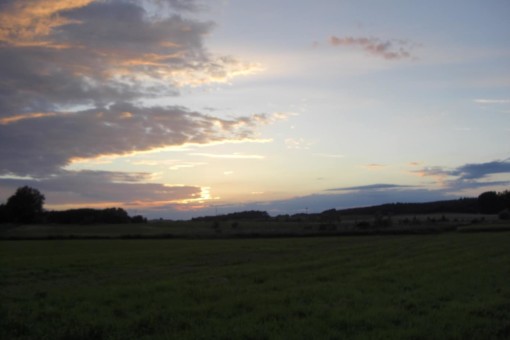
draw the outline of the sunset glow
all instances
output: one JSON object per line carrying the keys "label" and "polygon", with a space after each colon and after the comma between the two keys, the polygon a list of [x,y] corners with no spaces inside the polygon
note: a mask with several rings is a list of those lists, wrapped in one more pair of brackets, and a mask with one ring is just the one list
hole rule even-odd
{"label": "sunset glow", "polygon": [[486,1],[306,1],[94,0],[28,1],[7,0],[0,4],[0,204],[19,187],[27,184],[45,193],[47,209],[66,209],[70,207],[122,207],[151,218],[181,218],[244,210],[264,210],[274,215],[403,201],[417,202],[475,196],[484,191],[509,189],[510,177],[510,3],[504,0]]}

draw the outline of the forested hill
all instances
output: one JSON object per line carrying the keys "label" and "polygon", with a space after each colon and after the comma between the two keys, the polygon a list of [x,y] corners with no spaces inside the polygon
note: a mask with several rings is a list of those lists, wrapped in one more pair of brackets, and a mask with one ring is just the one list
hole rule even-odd
{"label": "forested hill", "polygon": [[290,220],[295,219],[300,220],[304,218],[308,219],[331,220],[339,219],[343,216],[362,215],[380,216],[385,215],[428,214],[461,213],[462,214],[498,214],[504,211],[510,210],[510,191],[497,192],[492,191],[483,193],[476,198],[462,198],[454,200],[448,200],[420,203],[391,203],[373,206],[344,209],[332,209],[326,210],[320,213],[309,213],[311,214],[300,213],[292,215],[282,215],[270,217],[268,213],[264,211],[246,211],[214,216],[206,216],[193,218],[192,220],[199,221],[217,221],[240,220],[255,220],[259,221],[268,220],[272,218],[279,220]]}
{"label": "forested hill", "polygon": [[[363,215],[386,214],[398,215],[399,214],[419,214],[442,213],[476,213],[480,212],[479,206],[477,198],[464,198],[456,200],[450,200],[421,203],[392,203],[366,207],[353,208],[349,209],[335,210],[336,214],[345,215]],[[330,213],[333,211],[329,210],[323,212],[322,214]]]}
{"label": "forested hill", "polygon": [[325,216],[332,215],[342,216],[353,215],[364,215],[387,214],[397,215],[400,214],[420,214],[443,213],[470,213],[493,214],[497,214],[506,209],[510,209],[510,191],[497,192],[491,191],[483,193],[476,198],[462,198],[455,200],[449,200],[420,203],[391,203],[374,206],[337,210],[333,209],[322,212],[321,215]]}

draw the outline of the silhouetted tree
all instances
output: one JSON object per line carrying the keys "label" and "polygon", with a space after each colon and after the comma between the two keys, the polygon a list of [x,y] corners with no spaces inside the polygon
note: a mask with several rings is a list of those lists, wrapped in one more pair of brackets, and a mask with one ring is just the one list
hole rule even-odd
{"label": "silhouetted tree", "polygon": [[130,222],[130,218],[128,214],[124,209],[120,208],[107,208],[102,211],[103,219],[105,223],[119,224],[117,223],[128,223]]}
{"label": "silhouetted tree", "polygon": [[488,191],[490,192],[485,192],[478,196],[478,202],[479,208],[481,213],[488,214],[495,214],[502,210],[502,206],[500,201],[499,196],[496,192],[492,191]]}
{"label": "silhouetted tree", "polygon": [[147,218],[146,218],[141,215],[136,215],[132,217],[131,218],[131,222],[134,223],[138,224],[147,223]]}
{"label": "silhouetted tree", "polygon": [[6,207],[9,218],[14,222],[21,223],[33,223],[42,214],[45,197],[36,189],[26,186],[18,188],[15,194],[9,198],[6,204]]}
{"label": "silhouetted tree", "polygon": [[0,204],[0,223],[6,223],[10,221],[7,208],[5,204]]}

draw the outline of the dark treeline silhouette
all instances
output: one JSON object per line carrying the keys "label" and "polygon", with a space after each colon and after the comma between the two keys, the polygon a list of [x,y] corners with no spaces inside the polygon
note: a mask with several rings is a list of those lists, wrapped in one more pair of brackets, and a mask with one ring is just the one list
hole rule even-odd
{"label": "dark treeline silhouette", "polygon": [[27,186],[18,188],[14,194],[8,198],[7,203],[0,205],[0,223],[4,222],[23,223],[32,223],[40,220],[43,214],[43,206],[45,198],[38,190]]}
{"label": "dark treeline silhouette", "polygon": [[103,223],[108,224],[131,223],[146,223],[147,219],[140,215],[130,217],[124,209],[120,208],[93,209],[89,208],[73,209],[61,211],[45,211],[43,208],[45,197],[36,189],[26,186],[20,188],[8,199],[6,204],[0,204],[0,223],[19,223],[23,224],[40,223],[75,224],[90,224]]}
{"label": "dark treeline silhouette", "polygon": [[339,219],[343,216],[364,215],[372,215],[376,216],[387,215],[433,214],[453,213],[468,214],[499,214],[506,210],[510,210],[510,191],[496,192],[490,191],[483,193],[476,198],[462,198],[455,200],[449,200],[419,203],[391,203],[373,206],[347,209],[338,210],[332,209],[324,211],[317,216],[322,220],[327,219],[331,220],[335,219]]}
{"label": "dark treeline silhouette", "polygon": [[[368,215],[383,214],[396,215],[419,214],[448,213],[479,213],[478,203],[478,199],[474,198],[462,198],[457,200],[451,200],[420,203],[391,203],[374,206],[348,209],[338,210],[335,212],[341,216],[358,215]],[[322,213],[323,214],[327,213],[329,215],[333,214],[330,210]]]}
{"label": "dark treeline silhouette", "polygon": [[[334,209],[326,210],[320,213],[310,214],[301,213],[292,215],[279,215],[273,219],[281,221],[292,221],[313,220],[331,222],[341,221],[343,216],[367,215],[376,216],[383,220],[385,216],[400,215],[445,213],[498,214],[502,218],[510,218],[510,191],[506,190],[502,192],[489,191],[483,193],[476,198],[462,198],[455,200],[449,200],[421,203],[392,203],[373,206],[338,210]],[[43,206],[45,197],[36,189],[27,186],[19,188],[8,200],[6,204],[0,204],[0,223],[47,223],[70,224],[119,223],[146,223],[147,219],[140,215],[130,217],[126,211],[120,208],[92,209],[88,208],[74,209],[62,211],[44,211]],[[237,220],[266,221],[272,219],[266,211],[251,210],[214,216],[193,217],[192,221],[222,221]]]}
{"label": "dark treeline silhouette", "polygon": [[510,191],[504,190],[506,191],[500,192],[491,191],[482,193],[478,198],[478,204],[480,212],[486,214],[496,214],[501,213],[506,210],[510,210]]}
{"label": "dark treeline silhouette", "polygon": [[220,215],[214,216],[208,216],[192,218],[193,221],[219,221],[240,220],[255,220],[262,221],[270,219],[270,217],[268,213],[264,211],[257,211],[253,210],[249,211],[238,212]]}
{"label": "dark treeline silhouette", "polygon": [[271,218],[267,212],[263,211],[245,211],[213,216],[205,216],[193,218],[192,221],[216,221],[249,220],[258,220],[263,221],[271,219],[282,221],[297,222],[305,220],[311,220],[325,222],[338,222],[345,216],[354,216],[358,215],[371,216],[375,216],[378,221],[386,222],[388,216],[397,215],[414,215],[455,213],[462,214],[500,214],[500,217],[510,216],[510,191],[496,192],[490,191],[483,193],[476,198],[462,198],[454,200],[448,200],[420,203],[391,203],[366,207],[343,209],[329,209],[319,213],[301,213],[290,215],[281,215]]}
{"label": "dark treeline silhouette", "polygon": [[68,224],[96,224],[101,223],[110,224],[133,223],[146,223],[147,221],[144,217],[139,215],[132,217],[130,217],[126,211],[121,208],[91,209],[89,208],[83,208],[79,209],[73,209],[62,211],[50,211],[45,213],[45,219],[47,223]]}

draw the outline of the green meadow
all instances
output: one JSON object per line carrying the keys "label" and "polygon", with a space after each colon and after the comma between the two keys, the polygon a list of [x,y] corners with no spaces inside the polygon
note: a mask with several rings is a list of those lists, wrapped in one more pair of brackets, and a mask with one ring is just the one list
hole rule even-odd
{"label": "green meadow", "polygon": [[248,239],[187,240],[182,239],[128,240],[56,240],[0,241],[0,339],[351,339],[510,339],[510,232],[495,233],[450,233],[423,235]]}

